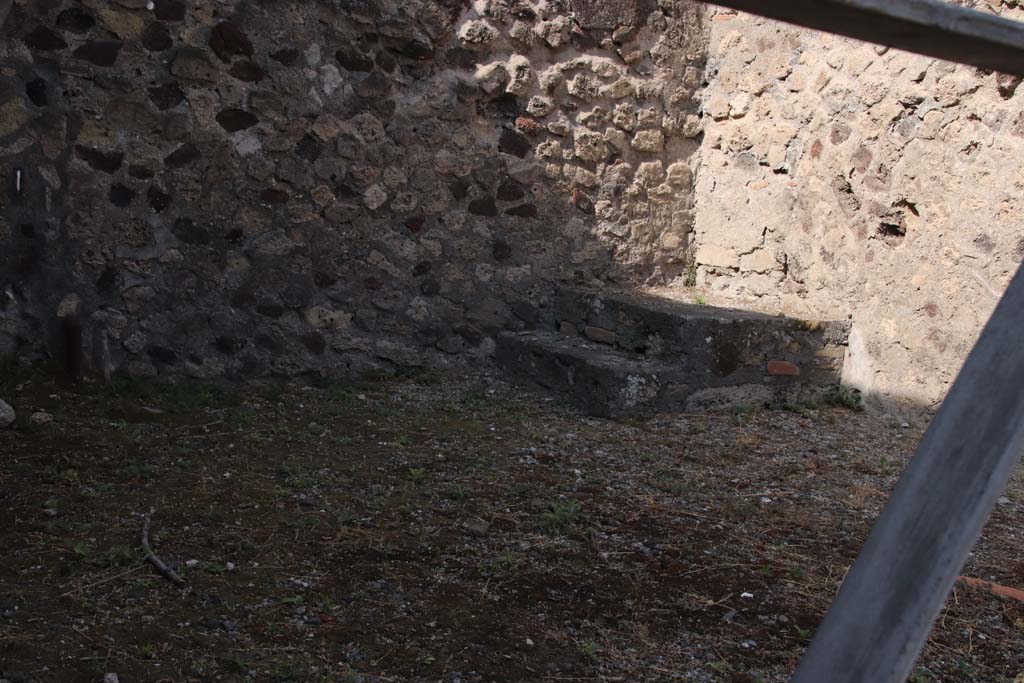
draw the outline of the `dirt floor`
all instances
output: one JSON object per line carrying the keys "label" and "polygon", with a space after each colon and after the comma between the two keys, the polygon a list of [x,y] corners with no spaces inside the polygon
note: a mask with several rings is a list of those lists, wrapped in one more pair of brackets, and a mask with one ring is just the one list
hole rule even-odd
{"label": "dirt floor", "polygon": [[[621,421],[588,419],[553,401],[487,377],[420,375],[403,379],[324,387],[266,384],[232,390],[192,383],[169,387],[119,380],[111,387],[63,388],[38,378],[17,380],[0,376],[0,393],[20,410],[17,428],[0,434],[0,681],[96,682],[113,673],[121,683],[207,681],[313,682],[442,681],[446,683],[569,681],[782,682],[792,670],[921,433],[838,407],[696,415],[675,413]],[[961,585],[949,602],[912,681],[1011,683],[1024,671],[1024,604]],[[1024,588],[1024,487],[1019,476],[994,516],[964,573]],[[140,532],[152,508],[152,547],[186,582],[180,588],[141,561]],[[43,409],[54,422],[37,426],[28,416]]]}

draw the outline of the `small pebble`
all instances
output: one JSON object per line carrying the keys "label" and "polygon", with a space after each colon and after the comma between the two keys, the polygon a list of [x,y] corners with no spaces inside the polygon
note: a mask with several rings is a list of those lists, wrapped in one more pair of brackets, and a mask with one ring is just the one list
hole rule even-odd
{"label": "small pebble", "polygon": [[54,419],[53,415],[44,411],[39,411],[32,414],[30,420],[37,425],[42,425],[52,423]]}

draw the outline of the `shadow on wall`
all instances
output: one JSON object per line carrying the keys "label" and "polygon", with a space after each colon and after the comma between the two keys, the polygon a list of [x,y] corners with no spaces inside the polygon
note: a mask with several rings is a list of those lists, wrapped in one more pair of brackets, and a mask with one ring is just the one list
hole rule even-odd
{"label": "shadow on wall", "polygon": [[239,376],[356,373],[366,369],[487,358],[500,331],[540,325],[559,282],[627,284],[682,269],[692,220],[692,174],[686,161],[698,145],[697,100],[703,66],[703,27],[690,3],[562,3],[367,0],[347,3],[200,3],[164,0],[98,9],[76,2],[33,1],[15,5],[2,31],[0,87],[0,162],[6,178],[0,214],[0,352],[35,357],[44,351],[144,375]]}

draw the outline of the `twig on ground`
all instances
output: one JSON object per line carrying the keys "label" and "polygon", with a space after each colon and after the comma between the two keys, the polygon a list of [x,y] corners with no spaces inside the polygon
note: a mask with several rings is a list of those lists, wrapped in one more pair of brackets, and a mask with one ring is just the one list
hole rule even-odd
{"label": "twig on ground", "polygon": [[145,553],[145,560],[154,566],[163,577],[180,586],[184,586],[187,583],[178,574],[165,564],[153,551],[149,543],[149,533],[150,521],[151,515],[156,511],[151,509],[149,514],[144,516],[144,522],[141,537],[142,546]]}
{"label": "twig on ground", "polygon": [[1022,590],[967,576],[960,576],[959,582],[972,587],[976,587],[985,589],[998,596],[1013,599],[1024,603],[1024,590]]}
{"label": "twig on ground", "polygon": [[135,572],[138,571],[138,567],[133,567],[133,568],[98,581],[91,584],[85,585],[67,592],[58,596],[61,598],[67,597],[77,593],[91,589]]}

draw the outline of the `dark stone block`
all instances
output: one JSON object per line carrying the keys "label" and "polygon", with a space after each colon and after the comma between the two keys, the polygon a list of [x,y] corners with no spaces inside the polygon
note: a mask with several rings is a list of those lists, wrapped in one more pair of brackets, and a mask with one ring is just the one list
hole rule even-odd
{"label": "dark stone block", "polygon": [[260,82],[266,77],[266,73],[263,69],[253,62],[249,60],[241,60],[232,65],[228,73],[239,80],[246,82]]}
{"label": "dark stone block", "polygon": [[215,341],[214,347],[220,352],[225,355],[234,355],[246,347],[246,343],[244,340],[230,336],[220,336]]}
{"label": "dark stone block", "polygon": [[398,63],[395,57],[386,51],[380,50],[375,57],[375,63],[381,70],[387,73],[392,73],[397,68]]}
{"label": "dark stone block", "polygon": [[461,200],[468,196],[468,191],[470,186],[468,181],[462,178],[455,178],[449,184],[449,189],[454,199]]}
{"label": "dark stone block", "polygon": [[142,165],[130,165],[128,171],[129,177],[136,179],[147,180],[153,178],[155,175],[155,171],[150,167]]}
{"label": "dark stone block", "polygon": [[595,50],[600,47],[600,43],[595,35],[584,31],[574,30],[570,35],[570,41],[572,46],[579,51],[586,51]]}
{"label": "dark stone block", "polygon": [[605,0],[570,0],[569,6],[574,18],[580,27],[585,30],[612,30],[622,26],[640,26],[648,15],[656,9],[656,3],[652,0],[619,0],[615,2],[609,2]]}
{"label": "dark stone block", "polygon": [[499,186],[496,195],[497,199],[503,201],[516,201],[526,197],[526,191],[523,185],[511,178],[506,178]]}
{"label": "dark stone block", "polygon": [[112,204],[120,208],[126,208],[130,206],[134,199],[137,193],[130,188],[119,183],[116,183],[111,186],[109,194],[109,199]]}
{"label": "dark stone block", "polygon": [[124,159],[124,152],[106,152],[78,145],[75,147],[77,156],[86,162],[91,168],[108,174],[112,174],[120,168]]}
{"label": "dark stone block", "polygon": [[48,93],[47,84],[45,80],[41,78],[37,78],[27,82],[25,88],[26,94],[31,102],[38,107],[44,107],[48,105]]}
{"label": "dark stone block", "polygon": [[420,286],[420,293],[426,296],[432,296],[437,295],[440,291],[440,285],[435,279],[427,279],[422,282]]}
{"label": "dark stone block", "polygon": [[470,202],[468,206],[468,211],[475,215],[490,217],[498,216],[498,210],[495,201],[493,197],[484,197]]}
{"label": "dark stone block", "polygon": [[66,41],[57,33],[45,26],[39,25],[23,38],[26,46],[35,51],[51,51],[63,49],[67,47]]}
{"label": "dark stone block", "polygon": [[513,11],[513,17],[526,21],[532,21],[536,19],[537,15],[533,8],[524,3],[521,3],[516,6]]}
{"label": "dark stone block", "polygon": [[317,355],[322,355],[325,353],[327,344],[325,339],[322,334],[316,331],[312,331],[302,336],[301,340],[304,346],[311,352]]}
{"label": "dark stone block", "polygon": [[487,107],[491,115],[497,118],[505,118],[513,121],[521,115],[521,107],[518,98],[514,95],[506,93],[489,101]]}
{"label": "dark stone block", "polygon": [[506,241],[502,239],[496,239],[492,246],[492,254],[494,259],[500,262],[509,260],[513,253],[511,245]]}
{"label": "dark stone block", "polygon": [[206,51],[190,46],[183,46],[177,50],[171,63],[170,70],[173,75],[181,79],[195,81],[214,82],[220,78],[220,73],[217,67],[211,62]]}
{"label": "dark stone block", "polygon": [[143,34],[141,40],[143,47],[152,52],[160,52],[168,49],[174,45],[166,25],[156,22],[149,24]]}
{"label": "dark stone block", "polygon": [[469,344],[475,346],[480,344],[483,340],[484,336],[482,331],[475,326],[463,323],[454,327],[454,332]]}
{"label": "dark stone block", "polygon": [[184,94],[180,87],[177,83],[170,83],[165,85],[155,86],[148,89],[148,94],[150,99],[159,110],[165,111],[175,107],[185,100]]}
{"label": "dark stone block", "polygon": [[149,345],[146,350],[147,355],[155,362],[159,364],[171,365],[177,362],[178,358],[177,354],[172,350],[162,346],[156,345]]}
{"label": "dark stone block", "polygon": [[260,198],[266,203],[278,205],[288,203],[290,196],[288,192],[282,189],[276,188],[267,188],[261,192]]}
{"label": "dark stone block", "polygon": [[171,196],[155,186],[151,186],[147,192],[147,198],[150,206],[157,214],[166,209],[171,203]]}
{"label": "dark stone block", "polygon": [[96,283],[97,292],[103,297],[111,297],[117,292],[121,278],[117,270],[113,267],[107,267],[101,274]]}
{"label": "dark stone block", "polygon": [[307,133],[295,147],[295,154],[306,162],[313,163],[319,158],[321,151],[321,145],[315,137]]}
{"label": "dark stone block", "polygon": [[311,276],[299,273],[289,275],[286,285],[280,293],[281,298],[284,304],[290,308],[302,308],[309,305],[315,295],[315,291]]}
{"label": "dark stone block", "polygon": [[221,60],[229,62],[236,56],[252,57],[254,53],[253,45],[246,33],[236,23],[225,21],[219,24],[212,30],[209,42],[210,47]]}
{"label": "dark stone block", "polygon": [[301,52],[293,48],[286,48],[273,52],[269,57],[287,67],[291,67],[298,63],[301,56]]}
{"label": "dark stone block", "polygon": [[431,272],[432,268],[432,263],[429,261],[420,261],[413,269],[413,274],[416,278],[427,274]]}
{"label": "dark stone block", "polygon": [[72,7],[63,11],[58,15],[56,23],[57,27],[61,30],[77,34],[82,34],[86,33],[95,26],[96,22],[95,18],[85,10],[79,7]]}
{"label": "dark stone block", "polygon": [[397,43],[392,49],[401,55],[408,58],[418,60],[425,60],[431,58],[434,53],[434,49],[432,45],[424,40],[416,38],[408,38]]}
{"label": "dark stone block", "polygon": [[255,304],[257,300],[252,285],[244,285],[236,290],[231,297],[231,307],[238,309],[243,309]]}
{"label": "dark stone block", "polygon": [[378,71],[373,71],[354,86],[354,91],[359,97],[369,99],[380,100],[387,97],[392,92],[392,83],[384,74]]}
{"label": "dark stone block", "polygon": [[277,303],[273,302],[262,302],[255,308],[260,315],[274,319],[280,318],[284,314],[285,310],[284,307]]}
{"label": "dark stone block", "polygon": [[505,212],[506,215],[522,218],[535,219],[539,218],[539,211],[535,204],[523,204],[508,208]]}
{"label": "dark stone block", "polygon": [[194,144],[189,142],[182,145],[164,159],[165,164],[168,168],[175,169],[183,167],[192,163],[201,157],[201,153],[198,147]]}
{"label": "dark stone block", "polygon": [[184,243],[194,245],[208,245],[212,240],[210,232],[206,227],[196,224],[193,220],[186,218],[181,218],[176,221],[172,230],[173,234]]}
{"label": "dark stone block", "polygon": [[273,354],[280,354],[284,349],[284,343],[278,336],[274,335],[261,334],[256,337],[255,342],[258,347],[267,351]]}
{"label": "dark stone block", "polygon": [[330,273],[318,270],[314,272],[313,278],[315,286],[321,289],[326,289],[334,286],[338,282],[338,278],[334,275]]}
{"label": "dark stone block", "polygon": [[406,219],[405,226],[411,233],[418,234],[424,230],[426,226],[426,217],[419,215]]}
{"label": "dark stone block", "polygon": [[577,188],[572,191],[572,199],[573,203],[579,211],[585,214],[592,215],[595,213],[595,207],[593,201],[588,195],[578,188]]}
{"label": "dark stone block", "polygon": [[230,134],[253,127],[259,122],[259,118],[252,113],[239,109],[227,109],[220,112],[216,115],[216,119],[219,125]]}
{"label": "dark stone block", "polygon": [[121,47],[122,49],[123,43],[118,41],[91,41],[84,44],[78,48],[72,53],[74,57],[91,63],[100,67],[113,67],[116,63]]}
{"label": "dark stone block", "polygon": [[154,0],[154,10],[156,18],[162,21],[179,22],[185,20],[186,10],[185,3],[181,0]]}
{"label": "dark stone block", "polygon": [[499,139],[499,151],[508,154],[521,158],[525,158],[532,148],[530,142],[522,135],[515,131],[506,128],[502,130]]}
{"label": "dark stone block", "polygon": [[346,47],[338,50],[335,54],[335,58],[341,67],[351,72],[371,72],[375,63],[369,55],[364,54],[353,47]]}
{"label": "dark stone block", "polygon": [[464,48],[458,47],[447,50],[446,57],[449,64],[461,69],[473,69],[476,65],[477,57],[473,52]]}
{"label": "dark stone block", "polygon": [[519,300],[511,303],[512,311],[516,317],[531,326],[536,325],[540,320],[540,312],[537,307],[527,301]]}

